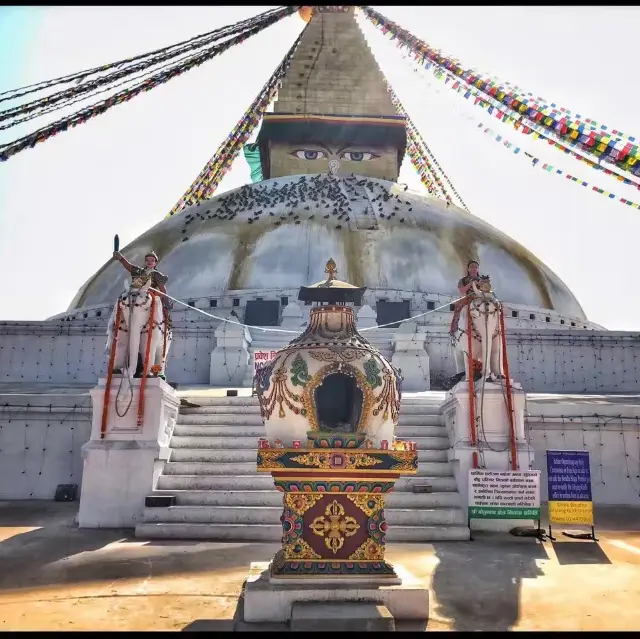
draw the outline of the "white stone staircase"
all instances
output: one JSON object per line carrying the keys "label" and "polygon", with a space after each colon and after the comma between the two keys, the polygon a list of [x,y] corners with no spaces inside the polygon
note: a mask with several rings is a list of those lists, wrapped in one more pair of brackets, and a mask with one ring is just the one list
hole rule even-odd
{"label": "white stone staircase", "polygon": [[[175,495],[175,506],[145,508],[144,521],[136,527],[136,537],[145,538],[210,539],[232,541],[279,541],[281,533],[282,494],[275,489],[271,475],[256,471],[257,438],[265,434],[256,397],[199,397],[184,397],[191,402],[199,404],[201,408],[182,408],[170,443],[171,453],[153,495]],[[389,524],[388,541],[469,540],[465,510],[461,506],[459,493],[447,456],[449,440],[439,412],[439,407],[444,397],[444,393],[424,393],[403,399],[397,436],[417,441],[419,453],[418,475],[401,477],[386,502],[386,517]],[[430,487],[431,492],[414,493],[412,488],[417,485]]]}

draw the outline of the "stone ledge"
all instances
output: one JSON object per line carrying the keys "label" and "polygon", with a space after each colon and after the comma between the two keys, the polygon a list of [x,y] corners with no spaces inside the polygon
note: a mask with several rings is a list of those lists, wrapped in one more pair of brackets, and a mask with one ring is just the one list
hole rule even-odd
{"label": "stone ledge", "polygon": [[318,579],[314,580],[310,579],[305,585],[274,585],[268,578],[270,562],[252,562],[244,593],[244,621],[249,623],[272,622],[289,622],[292,618],[293,603],[366,602],[385,606],[395,620],[427,620],[429,612],[429,590],[424,585],[400,565],[393,566],[403,582],[399,585],[381,586],[362,583],[358,584],[330,585]]}
{"label": "stone ledge", "polygon": [[373,602],[357,602],[333,602],[329,603],[317,602],[293,602],[290,626],[290,631],[395,631],[395,622],[387,607]]}

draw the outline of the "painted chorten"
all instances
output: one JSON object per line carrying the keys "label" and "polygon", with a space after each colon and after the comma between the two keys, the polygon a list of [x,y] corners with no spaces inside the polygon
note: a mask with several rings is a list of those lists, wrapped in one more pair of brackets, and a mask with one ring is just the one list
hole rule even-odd
{"label": "painted chorten", "polygon": [[386,524],[384,511],[385,497],[400,476],[417,472],[418,460],[415,443],[394,440],[400,410],[401,374],[357,332],[352,304],[356,304],[365,290],[336,279],[336,263],[330,259],[326,267],[327,279],[299,290],[299,300],[314,303],[306,331],[279,351],[275,359],[256,373],[256,386],[267,437],[260,440],[257,461],[257,471],[271,472],[275,487],[283,493],[282,545],[270,565],[269,578],[272,583],[284,583],[293,578],[349,581],[375,578],[386,584],[401,583],[393,567],[385,560]]}
{"label": "painted chorten", "polygon": [[369,447],[380,448],[384,443],[391,448],[398,420],[401,396],[401,374],[357,330],[353,307],[346,304],[358,304],[365,290],[337,279],[335,262],[331,258],[326,265],[327,279],[299,290],[299,300],[314,303],[306,330],[282,349],[268,366],[257,372],[256,387],[268,439],[272,443],[277,441],[286,447],[305,444],[311,447]]}

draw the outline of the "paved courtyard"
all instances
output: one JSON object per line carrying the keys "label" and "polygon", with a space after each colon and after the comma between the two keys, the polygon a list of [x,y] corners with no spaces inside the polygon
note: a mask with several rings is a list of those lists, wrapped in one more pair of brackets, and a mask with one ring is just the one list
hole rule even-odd
{"label": "paved courtyard", "polygon": [[[268,561],[277,549],[276,544],[135,540],[131,530],[80,530],[73,524],[78,503],[26,502],[0,502],[0,630],[247,630],[241,620],[242,586],[251,561]],[[474,541],[389,545],[388,556],[392,562],[401,563],[423,581],[431,590],[429,622],[398,626],[402,629],[453,630],[631,630],[640,628],[640,509],[602,508],[596,510],[600,543],[568,539],[559,526],[555,543],[501,534],[476,534]],[[282,626],[262,626],[258,630],[283,630]]]}

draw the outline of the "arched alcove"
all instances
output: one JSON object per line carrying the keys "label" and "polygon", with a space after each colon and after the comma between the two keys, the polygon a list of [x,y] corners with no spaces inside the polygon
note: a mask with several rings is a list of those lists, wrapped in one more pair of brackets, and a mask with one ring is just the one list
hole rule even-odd
{"label": "arched alcove", "polygon": [[356,433],[362,410],[363,402],[363,393],[358,387],[356,379],[352,376],[340,372],[336,372],[326,376],[315,391],[315,401],[317,420],[319,431],[324,432]]}

